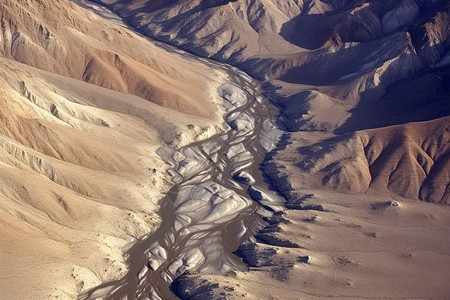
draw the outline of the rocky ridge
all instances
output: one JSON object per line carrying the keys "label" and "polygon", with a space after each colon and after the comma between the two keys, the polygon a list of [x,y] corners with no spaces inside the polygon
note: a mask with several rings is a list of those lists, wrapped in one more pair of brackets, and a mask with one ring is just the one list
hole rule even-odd
{"label": "rocky ridge", "polygon": [[[448,99],[448,80],[450,40],[450,7],[447,1],[421,1],[417,0],[391,1],[365,0],[341,1],[246,1],[192,2],[175,1],[164,3],[152,1],[136,0],[129,5],[122,1],[107,1],[96,0],[113,9],[140,31],[198,54],[236,65],[255,77],[265,81],[266,92],[283,108],[281,120],[289,131],[321,131],[339,134],[414,122],[427,126],[424,122],[448,116],[450,105]],[[405,192],[403,186],[392,183],[388,190],[417,199],[432,199],[415,192]],[[336,183],[336,188],[343,191],[347,188]],[[365,190],[355,186],[352,190]],[[405,170],[413,168],[410,164]],[[313,186],[321,185],[320,181]]]}

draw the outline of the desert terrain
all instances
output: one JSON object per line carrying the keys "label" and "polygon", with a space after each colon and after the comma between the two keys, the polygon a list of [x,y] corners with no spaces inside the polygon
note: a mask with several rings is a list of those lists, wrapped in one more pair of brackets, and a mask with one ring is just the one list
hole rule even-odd
{"label": "desert terrain", "polygon": [[165,163],[155,152],[162,145],[180,146],[222,131],[222,108],[216,104],[221,101],[217,90],[228,78],[223,71],[186,58],[181,54],[170,53],[123,27],[112,24],[96,15],[67,1],[2,1],[0,10],[2,23],[0,50],[1,118],[1,207],[0,211],[1,259],[0,299],[74,299],[81,291],[99,284],[103,281],[121,278],[128,271],[121,252],[124,246],[147,232],[161,220],[156,213],[159,200],[169,185]]}
{"label": "desert terrain", "polygon": [[450,263],[450,2],[442,0],[329,0],[161,1],[157,0],[29,1],[1,2],[0,76],[2,88],[1,133],[1,252],[0,291],[5,299],[313,299],[449,299]]}

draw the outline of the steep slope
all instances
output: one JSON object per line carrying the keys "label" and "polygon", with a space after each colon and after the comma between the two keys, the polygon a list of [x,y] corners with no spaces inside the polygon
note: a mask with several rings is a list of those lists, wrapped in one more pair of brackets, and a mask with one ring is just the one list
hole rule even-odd
{"label": "steep slope", "polygon": [[127,29],[113,24],[67,1],[1,1],[0,6],[0,221],[0,299],[74,299],[77,294],[104,281],[120,278],[128,271],[121,250],[126,244],[147,233],[160,221],[156,214],[157,202],[169,187],[164,162],[155,152],[162,144],[177,147],[196,140],[204,139],[222,129],[220,98],[217,90],[227,79],[223,71],[201,63],[182,53],[171,53],[156,46],[151,42]]}
{"label": "steep slope", "polygon": [[240,248],[239,254],[251,268],[248,272],[237,272],[236,277],[203,274],[183,276],[173,288],[183,297],[215,297],[272,299],[278,297],[285,299],[364,298],[418,298],[447,299],[449,295],[447,284],[450,262],[448,254],[449,206],[426,203],[449,204],[450,169],[448,163],[448,130],[450,107],[449,81],[450,59],[450,3],[446,1],[403,0],[399,1],[373,0],[334,1],[330,0],[286,1],[266,0],[222,1],[150,1],[94,0],[108,6],[126,19],[127,23],[148,35],[198,54],[233,64],[264,82],[267,94],[281,107],[280,121],[288,131],[277,150],[268,156],[263,168],[266,175],[287,200],[284,217],[266,218],[269,225],[252,241]]}
{"label": "steep slope", "polygon": [[237,272],[231,276],[203,274],[188,274],[175,283],[172,288],[182,297],[215,297],[272,299],[278,297],[285,299],[364,298],[416,298],[447,299],[449,295],[447,284],[450,262],[448,252],[449,212],[449,196],[450,177],[448,139],[450,105],[449,82],[450,58],[450,2],[443,0],[428,1],[422,0],[352,0],[344,1],[322,0],[279,1],[275,0],[203,1],[93,0],[106,5],[126,19],[127,23],[144,33],[200,55],[231,63],[264,82],[265,91],[281,108],[280,122],[286,126],[287,131],[277,150],[269,154],[262,168],[275,188],[287,198],[284,215],[266,219],[269,225],[236,252],[250,268],[247,272]]}
{"label": "steep slope", "polygon": [[[235,290],[255,298],[270,297],[278,292],[287,292],[292,299],[302,293],[307,297],[383,297],[448,299],[448,207],[414,201],[418,199],[444,204],[449,204],[448,136],[450,47],[449,1],[315,0],[294,1],[262,0],[226,1],[94,0],[108,6],[125,18],[128,24],[146,34],[197,54],[232,63],[265,82],[266,91],[283,109],[280,119],[292,133],[286,136],[286,148],[274,152],[265,166],[266,174],[289,200],[286,218],[292,222],[280,225],[278,217],[266,220],[271,224],[250,254],[258,271],[238,274],[237,280],[219,276],[219,280],[240,286]],[[1,151],[1,243],[2,263],[0,290],[9,298],[72,298],[78,293],[102,281],[121,277],[126,272],[120,250],[127,241],[148,231],[158,220],[153,213],[159,194],[148,190],[167,186],[159,169],[162,163],[153,151],[161,144],[179,145],[215,133],[219,123],[209,118],[214,111],[209,102],[217,98],[216,89],[225,78],[221,72],[163,51],[125,28],[116,26],[64,0],[46,1],[5,0],[0,5],[2,70]],[[151,102],[192,115],[162,109]],[[47,73],[18,63],[13,60],[51,72]],[[299,291],[291,284],[300,282],[302,286]],[[29,282],[30,289],[22,289],[24,281]]]}
{"label": "steep slope", "polygon": [[0,45],[0,55],[41,69],[84,81],[121,92],[134,94],[163,106],[202,116],[210,116],[212,107],[204,99],[208,91],[202,88],[206,80],[204,76],[196,76],[202,68],[186,62],[157,48],[150,42],[123,28],[117,26],[113,27],[105,20],[67,1],[48,2],[44,1],[31,5],[26,1],[2,1],[0,18],[2,26]]}
{"label": "steep slope", "polygon": [[380,193],[390,191],[397,193],[406,198],[415,199],[444,204],[450,204],[449,174],[450,116],[423,123],[412,123],[383,128],[359,131],[354,134],[324,139],[305,147],[304,135],[300,133],[293,134],[292,141],[292,146],[280,152],[276,157],[282,164],[294,169],[290,182],[294,190],[306,186],[317,189],[322,188],[335,190],[346,193],[364,193],[368,191]]}
{"label": "steep slope", "polygon": [[130,23],[134,27],[146,34],[179,46],[199,55],[211,57],[229,62],[240,62],[253,55],[292,52],[300,50],[277,34],[283,25],[299,13],[300,8],[296,1],[273,1],[269,0],[247,1],[226,1],[222,0],[212,1],[201,0],[187,1],[154,1],[142,0],[126,1],[118,0],[116,1],[94,1],[108,6]]}
{"label": "steep slope", "polygon": [[[446,1],[421,1],[417,0],[391,1],[369,0],[339,1],[308,1],[286,2],[262,0],[252,1],[178,1],[165,2],[139,0],[131,1],[107,1],[95,0],[115,10],[132,25],[148,35],[168,42],[203,56],[207,56],[236,65],[255,77],[266,81],[266,88],[284,109],[287,128],[292,131],[302,130],[349,131],[365,128],[377,127],[414,121],[423,121],[448,115],[449,104],[447,95],[450,45],[450,4]],[[387,106],[395,106],[402,114],[389,120],[371,115],[378,114]],[[409,107],[406,116],[402,116],[405,107]],[[433,88],[426,93],[428,84]],[[386,105],[388,101],[398,103]],[[370,117],[370,123],[363,124]]]}

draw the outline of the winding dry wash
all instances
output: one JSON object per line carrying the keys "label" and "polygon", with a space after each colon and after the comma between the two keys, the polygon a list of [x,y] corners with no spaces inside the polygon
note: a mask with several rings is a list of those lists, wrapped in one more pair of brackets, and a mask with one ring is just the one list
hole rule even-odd
{"label": "winding dry wash", "polygon": [[[220,88],[227,112],[225,119],[230,131],[176,150],[167,147],[159,150],[159,154],[171,165],[170,172],[175,185],[161,201],[160,215],[162,222],[156,230],[134,244],[125,253],[130,270],[125,278],[119,281],[107,283],[80,296],[79,299],[95,299],[100,298],[113,299],[129,297],[127,299],[145,299],[150,295],[152,299],[168,299],[174,297],[169,290],[169,286],[174,279],[185,272],[196,273],[224,273],[245,269],[245,264],[231,253],[237,249],[241,243],[253,235],[265,225],[260,217],[282,209],[283,199],[266,188],[258,167],[267,152],[273,149],[281,134],[274,124],[276,109],[267,103],[262,96],[259,84],[242,72],[228,68],[232,80]],[[251,200],[247,193],[249,189],[254,196],[263,206]]]}
{"label": "winding dry wash", "polygon": [[[270,215],[274,212],[283,210],[284,200],[276,193],[271,191],[263,179],[259,166],[267,153],[275,148],[282,133],[275,125],[277,109],[264,98],[260,84],[243,72],[235,68],[181,52],[186,56],[225,71],[229,76],[229,82],[219,88],[225,110],[226,133],[216,135],[204,141],[194,143],[177,150],[168,147],[158,148],[158,153],[170,166],[169,171],[174,185],[164,198],[160,200],[161,207],[158,213],[162,220],[161,224],[141,239],[131,244],[123,252],[129,267],[127,275],[122,280],[105,283],[80,295],[78,299],[167,299],[175,297],[169,289],[171,282],[185,272],[194,273],[218,273],[225,274],[232,271],[247,269],[242,261],[232,253],[246,240],[250,238],[266,225],[261,217]],[[79,3],[107,18],[111,19],[123,26],[119,17],[103,7],[84,1]],[[174,50],[169,45],[164,48]]]}
{"label": "winding dry wash", "polygon": [[161,300],[176,298],[210,300],[262,299],[268,300],[377,299],[450,299],[450,37],[450,1],[443,0],[1,0],[0,11],[0,299]]}

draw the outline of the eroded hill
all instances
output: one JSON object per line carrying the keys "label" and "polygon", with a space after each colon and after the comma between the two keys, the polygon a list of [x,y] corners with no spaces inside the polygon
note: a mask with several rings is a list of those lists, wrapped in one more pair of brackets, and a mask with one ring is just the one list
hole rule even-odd
{"label": "eroded hill", "polygon": [[[115,10],[132,25],[146,34],[184,48],[195,53],[237,65],[253,76],[266,82],[266,90],[282,108],[282,120],[289,132],[312,131],[331,132],[338,135],[368,129],[417,122],[416,127],[434,127],[425,122],[448,116],[450,112],[449,90],[450,46],[450,4],[446,1],[403,0],[399,1],[362,0],[344,1],[271,1],[267,0],[249,1],[172,1],[168,2],[137,0],[133,1],[98,1]],[[417,198],[417,185],[411,185],[410,190],[402,184],[391,182],[389,189],[399,194]],[[347,189],[347,183],[334,182],[333,186],[340,191]],[[448,181],[443,180],[439,189],[446,189]],[[408,169],[415,169],[416,161],[411,161]],[[414,176],[414,182],[422,181],[421,175]],[[380,138],[389,138],[383,130]],[[406,140],[404,147],[414,148],[414,144],[408,145]],[[443,166],[443,172],[448,174],[449,170]],[[379,134],[371,131],[371,137]],[[323,184],[319,180],[314,186]],[[408,126],[397,129],[406,130]]]}
{"label": "eroded hill", "polygon": [[448,1],[403,0],[399,1],[365,0],[318,0],[280,1],[274,0],[202,1],[94,0],[106,5],[124,17],[128,24],[151,36],[198,54],[233,64],[264,82],[265,91],[281,108],[280,121],[288,131],[277,150],[270,154],[262,168],[273,184],[287,199],[283,217],[266,218],[270,225],[259,233],[254,240],[243,245],[237,253],[250,268],[248,272],[236,272],[235,277],[207,274],[182,276],[174,287],[184,297],[207,296],[216,297],[272,299],[277,296],[287,299],[360,298],[422,298],[445,299],[449,297],[447,284],[450,262],[448,254],[448,206],[449,200],[450,177],[448,139],[450,104],[449,81],[450,59],[450,7]]}
{"label": "eroded hill", "polygon": [[1,1],[0,6],[0,214],[1,299],[75,299],[77,294],[104,281],[122,277],[127,271],[121,249],[132,240],[145,234],[160,221],[156,213],[157,202],[168,187],[164,163],[155,150],[162,145],[180,146],[198,139],[203,139],[222,129],[221,110],[216,104],[220,101],[217,89],[227,77],[222,71],[157,47],[150,41],[99,17],[67,1]]}
{"label": "eroded hill", "polygon": [[18,1],[7,1],[1,3],[0,17],[2,28],[0,44],[0,55],[37,68],[97,85],[117,91],[136,95],[157,104],[184,112],[201,116],[210,116],[212,107],[205,99],[208,95],[205,76],[197,76],[204,68],[186,62],[180,57],[175,56],[155,47],[152,43],[120,26],[114,26],[104,19],[81,8],[67,1],[40,1],[36,2]]}

